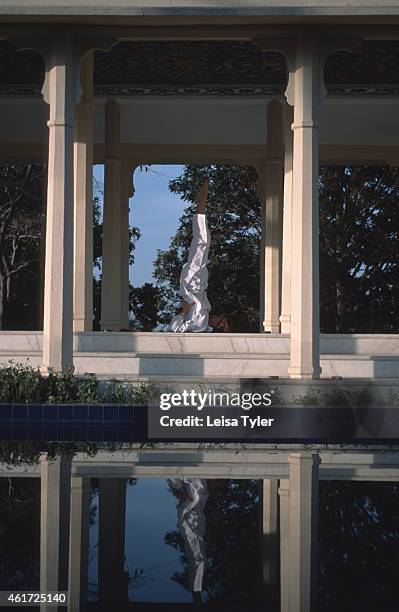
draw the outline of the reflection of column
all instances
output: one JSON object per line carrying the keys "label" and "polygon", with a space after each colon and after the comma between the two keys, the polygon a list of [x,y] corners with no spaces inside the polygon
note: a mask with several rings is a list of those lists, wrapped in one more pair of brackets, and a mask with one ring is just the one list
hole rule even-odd
{"label": "reflection of column", "polygon": [[120,105],[115,100],[109,99],[106,104],[105,111],[105,147],[104,188],[103,234],[102,255],[102,279],[101,302],[101,328],[113,331],[118,331],[122,328],[121,315],[121,242],[121,173],[120,146]]}
{"label": "reflection of column", "polygon": [[265,162],[262,190],[262,233],[261,256],[262,274],[265,280],[261,282],[262,290],[261,300],[264,306],[263,330],[277,334],[280,330],[279,318],[280,314],[280,302],[281,280],[282,204],[283,177],[282,170],[283,165],[282,152],[282,109],[279,101],[274,100],[269,103],[267,111],[267,156]]}
{"label": "reflection of column", "polygon": [[290,486],[289,501],[289,545],[290,567],[289,573],[290,589],[290,612],[314,612],[316,603],[317,563],[318,529],[318,497],[319,469],[320,457],[315,453],[303,453],[291,453],[288,458],[289,464]]}
{"label": "reflection of column", "polygon": [[263,531],[262,554],[262,567],[264,600],[271,609],[277,609],[278,605],[278,566],[279,562],[278,539],[278,480],[263,480]]}
{"label": "reflection of column", "polygon": [[90,492],[90,482],[88,478],[77,477],[73,477],[71,483],[71,502],[70,525],[69,568],[69,593],[68,612],[75,612],[77,611],[82,612],[86,609],[88,589],[88,569],[89,537]]}
{"label": "reflection of column", "polygon": [[99,564],[99,601],[103,607],[108,606],[110,610],[118,603],[126,602],[128,595],[128,584],[126,574],[124,570],[126,491],[126,480],[117,478],[105,478],[99,480],[99,550],[98,554]]}
{"label": "reflection of column", "polygon": [[49,107],[48,183],[47,198],[46,241],[44,309],[43,352],[43,371],[53,370],[60,371],[70,368],[73,364],[73,332],[72,328],[73,308],[73,139],[72,135],[74,108],[74,57],[73,40],[59,33],[51,42],[51,48],[46,76],[46,95]]}
{"label": "reflection of column", "polygon": [[278,490],[280,501],[280,612],[290,612],[289,603],[289,591],[290,587],[289,576],[290,557],[289,548],[289,479],[285,479],[280,481],[280,485]]}
{"label": "reflection of column", "polygon": [[120,222],[121,240],[121,297],[120,301],[121,309],[121,327],[124,329],[129,329],[129,199],[133,196],[134,191],[132,175],[133,171],[129,160],[123,160],[121,171],[121,218]]}
{"label": "reflection of column", "polygon": [[293,143],[293,133],[291,126],[293,119],[293,108],[287,105],[285,115],[285,142],[284,165],[284,195],[283,199],[284,203],[283,214],[283,239],[282,262],[282,299],[280,320],[281,324],[281,333],[285,333],[289,334],[291,330],[291,242],[292,199],[293,195],[292,188]]}
{"label": "reflection of column", "polygon": [[294,87],[294,106],[293,185],[292,232],[292,249],[291,328],[290,364],[289,373],[292,378],[317,378],[320,374],[319,337],[319,253],[318,156],[318,128],[320,97],[320,63],[318,46],[314,44],[312,37],[298,38],[295,58]]}
{"label": "reflection of column", "polygon": [[82,100],[75,108],[74,166],[74,202],[75,206],[74,217],[74,303],[73,325],[75,331],[91,331],[93,320],[93,111],[94,107],[92,99],[93,91],[93,52],[85,57],[82,65],[81,78],[83,90]]}
{"label": "reflection of column", "polygon": [[[41,474],[41,507],[40,588],[41,592],[56,591],[68,591],[68,586],[69,530],[70,514],[71,460],[59,456],[54,460],[49,460],[47,455],[43,455],[40,460]],[[52,606],[41,604],[40,610],[51,612],[58,609],[56,605]]]}

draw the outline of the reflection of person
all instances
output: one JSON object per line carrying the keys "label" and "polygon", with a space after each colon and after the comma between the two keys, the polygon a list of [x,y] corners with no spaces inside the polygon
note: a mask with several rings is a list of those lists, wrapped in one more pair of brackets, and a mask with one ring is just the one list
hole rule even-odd
{"label": "reflection of person", "polygon": [[186,555],[189,569],[189,583],[193,598],[194,604],[201,604],[202,600],[201,593],[203,589],[203,581],[207,565],[204,539],[206,523],[205,518],[205,507],[208,497],[208,488],[206,479],[168,479],[170,484],[177,492],[180,499],[180,503],[177,510],[178,524],[179,532],[184,542]]}
{"label": "reflection of person", "polygon": [[206,209],[208,190],[208,180],[207,178],[196,194],[197,210],[193,217],[193,234],[187,261],[182,270],[180,277],[180,293],[182,297],[182,311],[172,319],[169,330],[175,332],[202,332],[213,331],[208,325],[210,306],[206,291],[208,284],[208,272],[207,267],[210,242],[210,235],[207,224]]}

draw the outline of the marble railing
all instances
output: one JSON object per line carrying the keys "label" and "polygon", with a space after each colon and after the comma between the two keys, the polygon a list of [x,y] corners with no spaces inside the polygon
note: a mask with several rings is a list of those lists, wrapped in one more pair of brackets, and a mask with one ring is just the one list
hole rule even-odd
{"label": "marble railing", "polygon": [[[264,377],[271,376],[287,377],[288,373],[290,339],[288,335],[276,334],[186,334],[139,332],[91,332],[74,334],[74,363],[76,371],[80,373],[91,372],[104,377],[138,378],[172,376]],[[321,363],[324,377],[363,378],[399,378],[399,335],[328,334],[321,336]],[[35,367],[41,365],[42,353],[42,332],[0,332],[0,363],[5,363],[12,359],[17,362],[29,362]]]}
{"label": "marble railing", "polygon": [[[149,332],[79,332],[74,334],[74,352],[79,353],[127,353],[176,354],[205,354],[232,355],[236,354],[259,355],[289,355],[290,335],[280,334],[245,334],[241,333],[215,334],[184,334]],[[399,334],[321,334],[321,353],[325,355],[340,355],[399,356]],[[0,335],[0,354],[12,352],[17,354],[42,352],[42,332],[2,331]]]}

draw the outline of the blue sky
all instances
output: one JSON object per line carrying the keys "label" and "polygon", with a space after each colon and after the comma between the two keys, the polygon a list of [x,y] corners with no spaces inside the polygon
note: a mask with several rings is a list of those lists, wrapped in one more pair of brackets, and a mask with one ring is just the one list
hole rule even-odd
{"label": "blue sky", "polygon": [[[169,180],[180,175],[184,166],[171,165],[167,166],[161,165],[149,166],[148,171],[137,169],[134,175],[135,195],[130,201],[130,225],[140,228],[142,235],[136,246],[134,266],[130,270],[130,278],[133,285],[139,286],[146,282],[152,282],[153,264],[156,257],[157,249],[166,249],[178,226],[178,222],[184,208],[185,204],[179,197],[170,193],[168,186]],[[103,182],[103,166],[96,166],[94,170],[95,179],[101,183]]]}
{"label": "blue sky", "polygon": [[[166,602],[191,602],[191,593],[174,582],[171,578],[175,571],[181,569],[179,553],[164,543],[164,537],[167,532],[177,528],[176,500],[169,490],[166,479],[148,478],[137,479],[135,486],[128,486],[126,492],[125,569],[129,570],[130,575],[134,574],[135,569],[145,569],[144,578],[136,588],[130,590],[129,594],[131,601]],[[95,522],[90,528],[90,548],[89,581],[93,587],[97,585],[98,571],[98,550],[96,545],[98,541],[98,511]],[[93,503],[98,509],[98,496],[94,496]]]}
{"label": "blue sky", "polygon": [[191,594],[173,581],[171,577],[176,570],[180,570],[181,566],[178,552],[164,543],[164,537],[167,532],[177,528],[176,500],[169,490],[166,480],[150,478],[138,479],[136,486],[128,487],[127,496],[125,552],[126,562],[130,574],[134,573],[135,568],[142,568],[148,571],[141,585],[130,592],[131,599],[138,601],[178,602],[191,601]]}
{"label": "blue sky", "polygon": [[[156,479],[140,479],[136,485],[127,489],[126,508],[126,518],[125,563],[131,574],[137,568],[147,570],[145,579],[139,587],[130,592],[131,600],[177,602],[191,601],[191,594],[171,580],[173,573],[180,568],[179,554],[163,542],[166,532],[176,528],[176,500],[169,491],[166,480]],[[136,170],[134,177],[135,195],[130,201],[130,224],[140,228],[142,235],[136,246],[135,263],[130,269],[130,280],[136,286],[152,281],[153,265],[157,250],[167,248],[178,226],[178,222],[185,204],[180,198],[170,193],[168,186],[169,180],[182,174],[183,166],[157,166],[152,166],[146,171]],[[96,583],[97,563],[96,555],[92,547],[94,557],[90,565],[90,582]],[[99,184],[103,184],[103,166],[95,166],[94,175]],[[98,538],[98,522],[91,529],[91,546],[94,546]]]}

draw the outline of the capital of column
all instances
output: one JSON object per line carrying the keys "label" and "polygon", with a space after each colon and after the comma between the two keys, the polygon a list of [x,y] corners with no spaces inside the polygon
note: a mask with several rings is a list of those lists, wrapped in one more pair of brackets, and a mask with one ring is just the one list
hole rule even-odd
{"label": "capital of column", "polygon": [[313,120],[303,120],[301,121],[297,121],[292,123],[291,125],[291,129],[293,130],[307,128],[318,129],[319,127],[319,123]]}
{"label": "capital of column", "polygon": [[56,127],[73,128],[73,122],[69,121],[52,120],[48,120],[50,121],[47,121],[47,126],[50,128]]}
{"label": "capital of column", "polygon": [[296,367],[290,366],[288,369],[288,373],[291,379],[315,379],[319,378],[322,371],[321,367],[304,367],[306,366]]}
{"label": "capital of column", "polygon": [[271,320],[264,320],[263,323],[263,330],[267,333],[274,333],[278,334],[280,330],[280,328],[279,323],[275,321],[277,320],[273,320],[269,319]]}
{"label": "capital of column", "polygon": [[285,498],[289,498],[290,494],[290,488],[289,479],[282,479],[278,488],[278,493],[280,497]]}
{"label": "capital of column", "polygon": [[299,64],[305,59],[306,61],[302,64],[302,68],[313,64],[314,70],[314,74],[317,84],[315,92],[317,101],[320,104],[327,94],[327,92],[324,81],[324,67],[327,57],[336,51],[346,51],[350,52],[362,43],[362,38],[358,36],[331,36],[331,32],[313,31],[306,27],[301,31],[299,28],[297,37],[286,42],[279,50],[285,55],[288,64],[289,72],[289,76],[287,88],[285,94],[288,104],[294,107],[295,89],[295,73]]}

